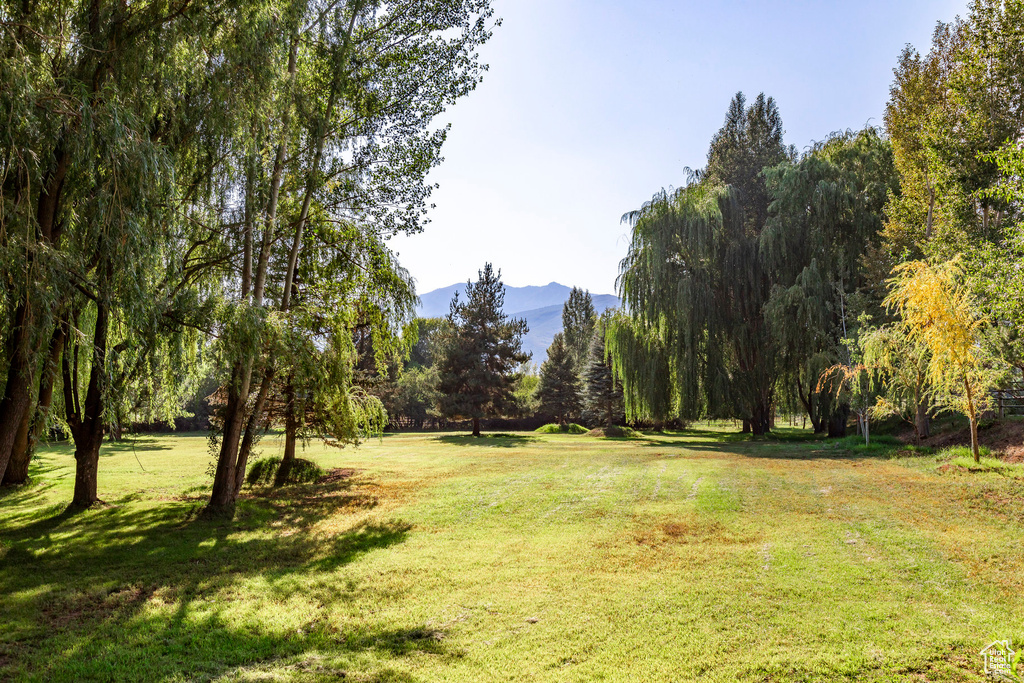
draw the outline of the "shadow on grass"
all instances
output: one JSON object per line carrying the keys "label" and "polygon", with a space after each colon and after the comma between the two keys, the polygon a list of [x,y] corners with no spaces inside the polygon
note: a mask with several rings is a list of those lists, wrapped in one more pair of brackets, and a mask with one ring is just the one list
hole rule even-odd
{"label": "shadow on grass", "polygon": [[721,454],[732,454],[759,458],[797,460],[832,459],[855,460],[890,458],[905,446],[896,440],[884,436],[868,445],[864,444],[861,438],[852,436],[836,439],[829,439],[800,430],[780,430],[764,436],[755,437],[747,434],[690,429],[666,433],[645,432],[645,438],[630,440],[644,448],[673,449]]}
{"label": "shadow on grass", "polygon": [[[362,486],[310,485],[255,492],[240,501],[234,522],[197,519],[198,506],[186,502],[147,507],[123,504],[74,513],[65,511],[42,518],[40,509],[22,525],[7,527],[0,536],[0,622],[5,624],[0,642],[0,680],[125,680],[208,679],[227,674],[245,679],[239,672],[308,668],[310,677],[338,677],[347,662],[359,661],[365,666],[367,652],[384,662],[416,652],[444,656],[459,656],[445,648],[443,633],[415,627],[397,628],[393,621],[346,632],[315,607],[353,601],[368,592],[379,592],[381,600],[399,599],[378,588],[339,577],[335,572],[366,554],[403,543],[411,529],[404,521],[363,522],[334,535],[309,529],[313,524],[347,508],[370,508],[379,504],[366,480]],[[236,591],[249,592],[246,614],[231,604]]]}
{"label": "shadow on grass", "polygon": [[438,436],[434,440],[447,445],[460,446],[495,447],[508,448],[519,447],[542,440],[536,436],[529,434],[497,433],[483,434],[478,438],[471,435],[446,435]]}

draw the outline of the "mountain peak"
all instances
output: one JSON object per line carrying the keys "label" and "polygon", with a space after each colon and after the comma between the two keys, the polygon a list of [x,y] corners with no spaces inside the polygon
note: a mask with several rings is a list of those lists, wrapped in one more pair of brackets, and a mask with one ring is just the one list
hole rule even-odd
{"label": "mountain peak", "polygon": [[[507,315],[525,319],[529,327],[529,332],[523,339],[523,349],[533,354],[533,362],[539,364],[545,359],[547,349],[556,333],[562,330],[561,310],[570,293],[572,288],[553,281],[545,285],[535,285],[519,287],[506,286],[504,311]],[[465,293],[465,282],[436,289],[421,295],[417,315],[422,318],[447,316],[453,295],[458,291],[462,297]],[[619,298],[609,294],[592,294],[594,305],[598,313],[619,306]]]}

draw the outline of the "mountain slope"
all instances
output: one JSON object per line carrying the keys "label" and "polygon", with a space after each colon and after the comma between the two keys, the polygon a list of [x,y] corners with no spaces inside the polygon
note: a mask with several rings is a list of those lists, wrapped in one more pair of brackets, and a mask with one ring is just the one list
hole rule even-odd
{"label": "mountain slope", "polygon": [[[532,361],[538,365],[546,359],[546,352],[555,334],[562,330],[561,312],[572,288],[553,282],[543,286],[506,287],[504,311],[511,316],[526,319],[530,330],[523,340],[524,350],[533,353]],[[464,298],[465,284],[456,284],[423,294],[417,312],[418,317],[445,317],[448,313],[451,300],[456,291]],[[619,299],[613,295],[592,295],[595,308],[599,314],[605,310],[619,306]]]}

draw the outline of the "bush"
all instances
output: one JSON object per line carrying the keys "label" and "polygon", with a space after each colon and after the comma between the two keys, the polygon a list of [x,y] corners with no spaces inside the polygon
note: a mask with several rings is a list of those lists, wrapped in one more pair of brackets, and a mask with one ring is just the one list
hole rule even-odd
{"label": "bush", "polygon": [[560,425],[555,423],[551,423],[543,426],[535,430],[536,433],[545,434],[555,434],[559,433],[576,434],[585,434],[589,431],[584,427],[575,423],[571,423],[564,425]]}
{"label": "bush", "polygon": [[602,427],[596,428],[587,432],[587,436],[615,438],[632,438],[642,436],[641,433],[627,426],[612,426],[608,427]]}
{"label": "bush", "polygon": [[[246,478],[246,483],[250,486],[268,486],[273,483],[276,474],[282,459],[278,457],[268,457],[255,461],[249,468]],[[297,457],[293,464],[289,477],[288,483],[313,483],[326,474],[315,462]]]}

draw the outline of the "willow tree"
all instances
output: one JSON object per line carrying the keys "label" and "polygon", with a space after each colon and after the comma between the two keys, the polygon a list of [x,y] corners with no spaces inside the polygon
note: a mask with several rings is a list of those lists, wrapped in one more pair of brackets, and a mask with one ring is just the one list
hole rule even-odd
{"label": "willow tree", "polygon": [[4,269],[6,388],[0,407],[0,471],[15,460],[14,480],[27,476],[31,437],[46,427],[57,382],[65,398],[63,416],[75,441],[76,475],[74,504],[85,507],[95,501],[98,452],[113,403],[124,384],[117,379],[128,358],[145,359],[153,349],[158,329],[175,320],[172,310],[187,276],[175,268],[192,253],[170,249],[171,235],[183,234],[181,208],[187,202],[189,175],[174,172],[193,141],[219,65],[206,58],[219,36],[216,26],[232,13],[232,2],[151,2],[131,3],[74,2],[43,5],[28,2],[4,7],[0,34],[0,113],[10,124],[0,144],[0,268]]}
{"label": "willow tree", "polygon": [[844,436],[850,408],[847,393],[820,383],[822,373],[835,366],[853,367],[857,365],[845,340],[857,338],[862,312],[879,313],[880,301],[874,300],[869,272],[863,258],[870,245],[877,242],[883,227],[885,203],[899,192],[890,143],[875,129],[869,128],[862,131],[836,134],[814,145],[798,162],[785,162],[764,172],[772,202],[766,228],[759,237],[760,254],[772,289],[765,311],[776,347],[785,390],[793,392],[806,411],[816,433],[827,431],[830,436]]}
{"label": "willow tree", "polygon": [[[304,289],[322,287],[317,297],[338,308],[352,305],[318,282],[302,278],[303,269],[318,260],[360,260],[359,250],[396,232],[421,230],[432,188],[425,176],[438,162],[448,128],[436,126],[435,118],[449,105],[475,88],[483,71],[474,50],[491,35],[489,0],[439,0],[397,4],[366,0],[293,0],[258,18],[267,25],[259,54],[269,53],[260,73],[265,94],[247,105],[248,124],[238,143],[239,163],[225,172],[220,195],[224,206],[241,197],[241,205],[221,218],[237,258],[226,273],[228,301],[219,350],[227,397],[219,416],[219,452],[208,513],[230,515],[242,481],[250,447],[275,384],[283,383],[285,394],[303,394],[295,368],[302,359],[277,356],[274,349],[302,349],[305,344],[280,344],[304,325]],[[375,239],[353,239],[343,226],[352,226]],[[243,73],[251,67],[242,54],[238,67]],[[306,340],[316,337],[315,329],[305,328]],[[384,272],[388,263],[373,261]]]}
{"label": "willow tree", "polygon": [[761,435],[769,429],[777,376],[776,355],[763,309],[771,293],[758,238],[765,229],[770,197],[761,171],[793,157],[793,151],[784,145],[781,118],[774,100],[760,95],[750,107],[739,93],[730,104],[724,125],[711,142],[706,171],[693,174],[688,185],[672,192],[661,192],[641,208],[623,217],[634,229],[629,252],[620,265],[618,287],[627,311],[611,327],[611,349],[617,373],[624,381],[627,414],[667,419],[669,410],[687,420],[709,415],[743,418],[745,428]]}

